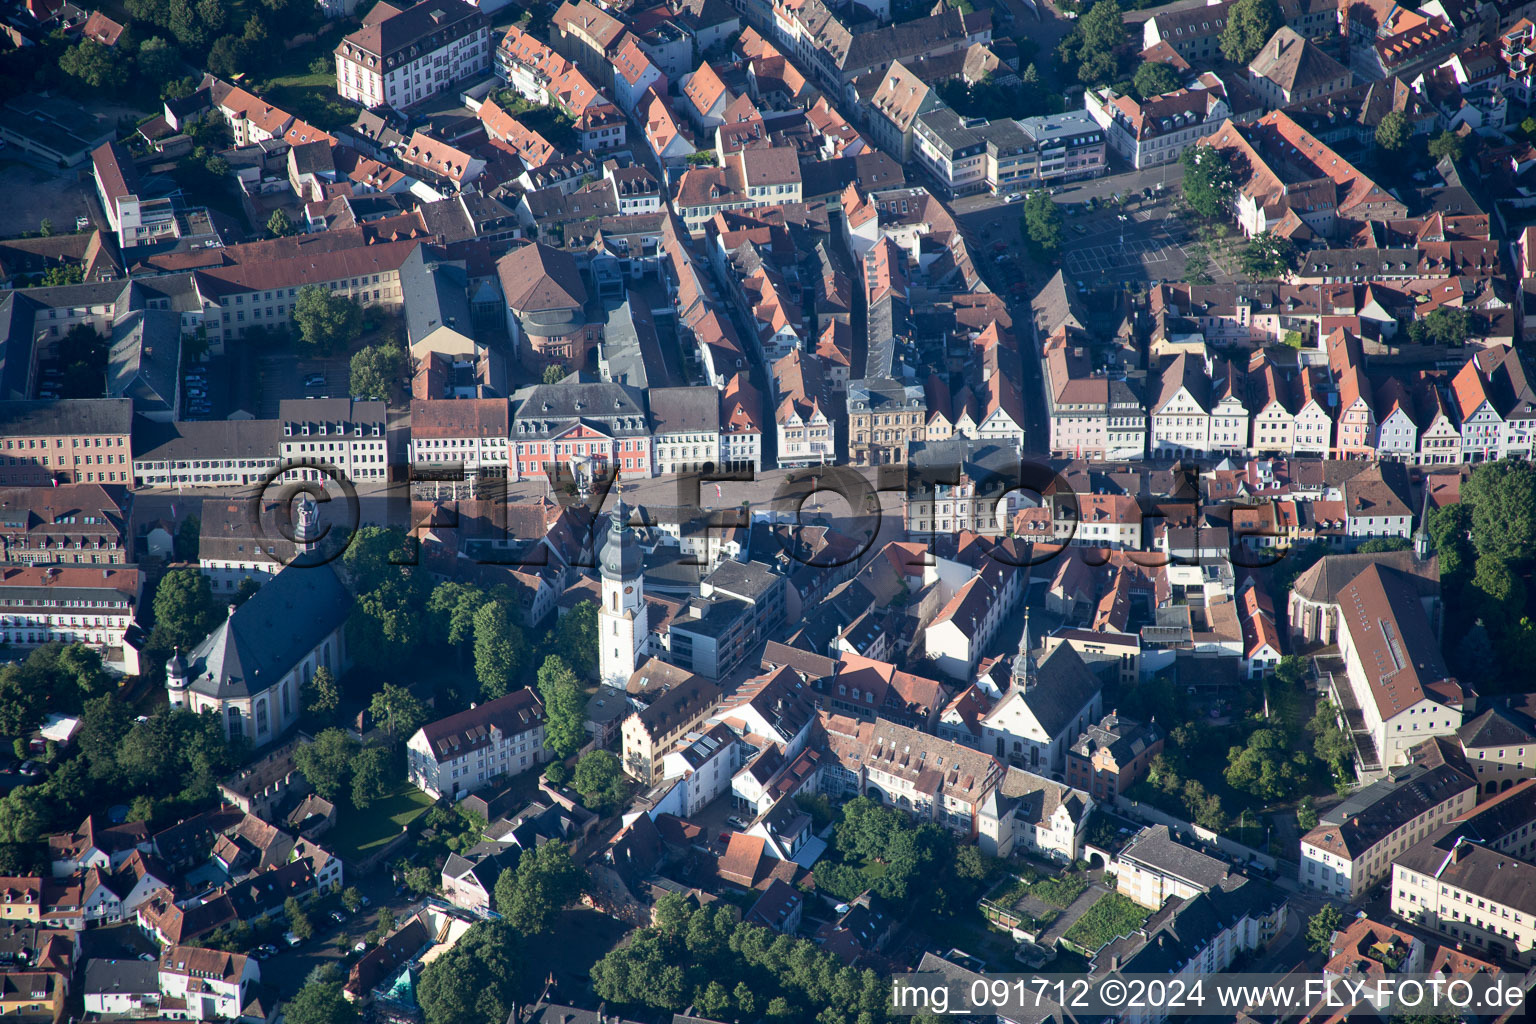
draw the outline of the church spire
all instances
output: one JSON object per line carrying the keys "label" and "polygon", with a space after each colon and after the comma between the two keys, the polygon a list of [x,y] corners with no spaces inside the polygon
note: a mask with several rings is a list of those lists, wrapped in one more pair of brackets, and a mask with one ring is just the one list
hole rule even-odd
{"label": "church spire", "polygon": [[1012,683],[1015,688],[1026,689],[1034,682],[1034,666],[1029,654],[1031,645],[1029,621],[1029,608],[1025,606],[1024,625],[1018,652],[1013,662]]}

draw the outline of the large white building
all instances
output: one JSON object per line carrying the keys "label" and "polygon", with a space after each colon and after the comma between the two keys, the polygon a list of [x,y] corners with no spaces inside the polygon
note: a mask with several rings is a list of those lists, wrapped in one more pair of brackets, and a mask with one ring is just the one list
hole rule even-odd
{"label": "large white building", "polygon": [[198,1020],[238,1018],[244,1006],[247,987],[260,979],[259,964],[253,959],[243,955],[190,946],[174,945],[163,951],[159,964],[159,983],[162,997],[185,1002],[187,1016]]}
{"label": "large white building", "polygon": [[1478,787],[1474,779],[1448,764],[1432,766],[1413,765],[1393,779],[1383,780],[1354,794],[1326,813],[1319,825],[1301,838],[1297,881],[1304,888],[1342,901],[1363,898],[1368,888],[1391,874],[1394,859],[1430,832],[1474,807]]}
{"label": "large white building", "polygon": [[52,642],[80,643],[99,651],[106,661],[121,665],[130,673],[138,673],[138,649],[125,642],[125,634],[135,625],[137,608],[141,593],[141,578],[138,569],[117,567],[31,566],[6,568],[0,577],[0,644],[23,650]]}
{"label": "large white building", "polygon": [[1416,588],[1403,572],[1372,563],[1340,591],[1338,597],[1339,619],[1338,644],[1346,669],[1343,680],[1335,673],[1333,688],[1340,707],[1359,707],[1364,727],[1354,733],[1362,772],[1368,773],[1407,763],[1410,749],[1435,736],[1453,736],[1461,726],[1467,705],[1462,687],[1450,673],[1441,657],[1438,626],[1426,615]]}
{"label": "large white building", "polygon": [[407,7],[381,1],[364,17],[363,27],[343,38],[335,50],[338,95],[368,108],[384,105],[402,109],[430,97],[458,81],[490,70],[492,52],[486,18],[479,8],[456,0],[432,0]]}
{"label": "large white building", "polygon": [[301,692],[321,666],[339,677],[349,663],[343,629],[354,600],[329,564],[309,567],[291,564],[236,609],[190,652],[175,652],[166,667],[169,704],[219,715],[228,739],[246,738],[257,747],[272,741],[297,722],[302,710]]}
{"label": "large white building", "polygon": [[453,801],[485,787],[489,783],[539,766],[546,761],[544,710],[535,692],[525,688],[420,727],[407,743],[408,775],[413,784],[435,799],[447,796]]}
{"label": "large white building", "polygon": [[[382,401],[358,401],[346,398],[282,400],[279,405],[280,439],[279,457],[284,465],[311,464],[317,467],[331,467],[353,483],[384,483],[387,478],[389,461],[386,404]],[[329,478],[322,468],[304,468],[288,470],[285,476],[322,482]]]}

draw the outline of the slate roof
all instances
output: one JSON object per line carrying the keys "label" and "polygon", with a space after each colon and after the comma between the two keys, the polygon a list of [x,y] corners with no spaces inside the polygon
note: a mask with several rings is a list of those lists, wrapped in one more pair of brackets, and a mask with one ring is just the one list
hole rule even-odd
{"label": "slate roof", "polygon": [[88,960],[85,965],[84,984],[84,994],[159,994],[158,963],[136,960],[117,960],[97,958]]}
{"label": "slate roof", "polygon": [[1014,690],[1005,696],[990,717],[996,716],[1006,709],[1011,699],[1021,700],[1048,735],[1055,736],[1066,730],[1073,720],[1101,689],[1101,683],[1074,648],[1062,643],[1042,659],[1035,668],[1035,681],[1022,690]]}
{"label": "slate roof", "polygon": [[1120,859],[1131,861],[1164,875],[1188,882],[1202,889],[1208,890],[1221,884],[1232,872],[1231,866],[1225,862],[1174,840],[1167,825],[1156,825],[1143,828],[1119,854]]}
{"label": "slate roof", "polygon": [[515,735],[536,728],[544,722],[543,709],[535,693],[528,689],[521,689],[454,715],[423,725],[420,730],[438,761],[459,756],[490,744],[492,728],[499,729],[503,735]]}
{"label": "slate roof", "polygon": [[347,618],[354,601],[329,564],[311,567],[288,566],[222,622],[188,656],[190,688],[200,694],[220,700],[252,696],[274,685]]}

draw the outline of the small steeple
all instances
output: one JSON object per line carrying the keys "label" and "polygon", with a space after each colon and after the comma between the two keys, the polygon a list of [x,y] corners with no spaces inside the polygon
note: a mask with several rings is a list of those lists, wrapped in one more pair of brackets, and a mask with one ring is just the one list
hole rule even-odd
{"label": "small steeple", "polygon": [[1029,610],[1026,605],[1024,619],[1024,626],[1017,655],[1014,660],[1012,675],[1012,685],[1020,690],[1027,689],[1034,681],[1034,666],[1029,654],[1031,646],[1029,620]]}

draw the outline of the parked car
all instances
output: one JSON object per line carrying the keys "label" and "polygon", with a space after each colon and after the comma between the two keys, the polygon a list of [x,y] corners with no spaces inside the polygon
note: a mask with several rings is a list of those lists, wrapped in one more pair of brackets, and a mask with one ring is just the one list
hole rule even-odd
{"label": "parked car", "polygon": [[283,934],[283,938],[289,947],[296,947],[302,944],[302,940],[294,933],[290,931]]}
{"label": "parked car", "polygon": [[304,380],[305,387],[316,387],[325,385],[325,378],[324,374],[318,373],[313,373],[306,376]]}
{"label": "parked car", "polygon": [[367,949],[367,942],[359,940],[352,948],[355,953],[364,953]]}
{"label": "parked car", "polygon": [[1014,203],[1020,201],[1023,197],[1022,193],[1012,193],[1005,197],[1005,203]]}
{"label": "parked car", "polygon": [[330,915],[331,919],[337,923],[344,923],[347,919],[345,914],[340,911],[333,911]]}
{"label": "parked car", "polygon": [[40,763],[32,760],[27,760],[22,763],[19,769],[20,774],[32,778],[42,777],[46,773],[46,767]]}
{"label": "parked car", "polygon": [[744,830],[748,827],[743,820],[736,816],[732,816],[725,819],[725,824],[736,830]]}

